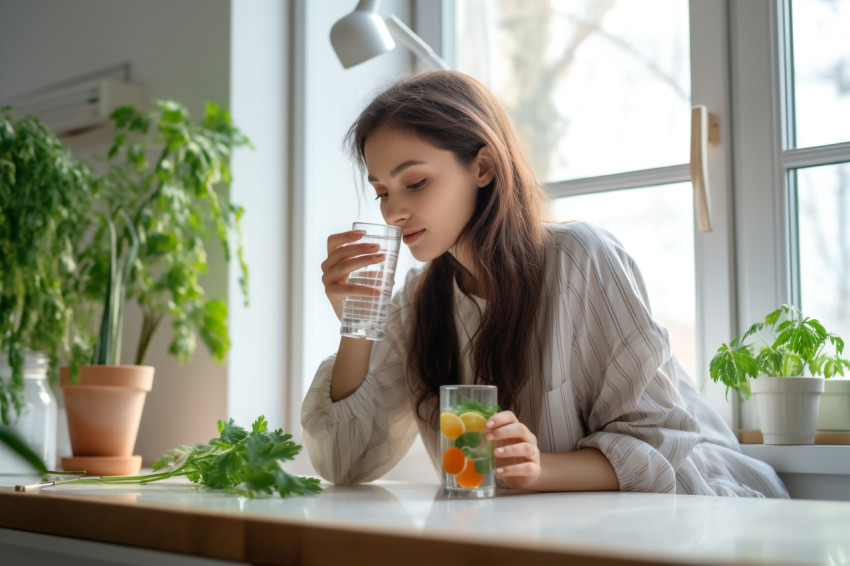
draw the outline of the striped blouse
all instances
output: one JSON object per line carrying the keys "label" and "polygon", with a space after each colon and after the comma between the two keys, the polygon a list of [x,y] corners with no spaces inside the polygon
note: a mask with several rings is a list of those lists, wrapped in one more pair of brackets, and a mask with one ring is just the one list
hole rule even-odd
{"label": "striped blouse", "polygon": [[[546,226],[551,236],[547,244],[544,303],[541,307],[544,340],[542,372],[530,379],[520,396],[518,418],[537,436],[540,451],[558,454],[592,446],[601,451],[611,463],[623,491],[663,492],[707,495],[789,497],[784,486],[770,465],[743,455],[732,431],[699,393],[672,354],[666,329],[652,317],[641,273],[622,246],[609,232],[585,222]],[[415,398],[407,382],[406,367],[408,325],[412,324],[414,294],[422,273],[421,269],[410,272],[404,286],[393,298],[386,331],[387,339],[374,345],[367,376],[358,389],[346,398],[334,403],[329,395],[334,356],[322,362],[302,405],[303,439],[316,472],[333,483],[367,482],[383,476],[404,456],[419,433],[436,471],[439,464],[439,431],[414,416]],[[463,368],[461,382],[473,383],[467,347],[487,302],[473,295],[466,295],[455,285],[454,302]]]}

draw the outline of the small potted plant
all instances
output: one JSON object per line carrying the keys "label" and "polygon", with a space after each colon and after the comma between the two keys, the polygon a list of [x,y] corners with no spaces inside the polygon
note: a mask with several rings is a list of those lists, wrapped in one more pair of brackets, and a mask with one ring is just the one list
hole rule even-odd
{"label": "small potted plant", "polygon": [[[158,101],[156,110],[148,113],[127,105],[112,113],[116,135],[107,157],[108,167],[93,235],[82,246],[77,291],[84,302],[98,306],[100,314],[90,365],[82,367],[79,375],[64,367],[62,380],[74,458],[63,459],[63,466],[100,475],[137,473],[142,457],[132,455],[145,397],[152,385],[154,368],[145,365],[153,336],[166,316],[170,317],[173,337],[168,350],[181,362],[189,362],[195,348],[195,335],[199,335],[219,364],[229,349],[226,302],[207,298],[198,278],[207,268],[206,238],[211,230],[222,245],[227,259],[237,257],[242,271],[241,287],[247,303],[247,274],[241,230],[242,208],[233,204],[215,188],[230,181],[229,157],[233,148],[251,144],[232,123],[227,111],[207,102],[202,123],[196,124],[182,105],[172,101]],[[137,302],[144,316],[133,365],[121,365],[120,354],[125,300]],[[83,313],[77,324],[91,328],[93,308]],[[98,410],[92,410],[93,398],[99,400]]]}
{"label": "small potted plant", "polygon": [[[748,400],[754,393],[765,444],[812,444],[817,427],[818,401],[824,387],[824,379],[843,374],[845,369],[850,369],[850,361],[841,357],[845,343],[840,337],[827,331],[818,320],[805,316],[793,305],[783,305],[778,309],[768,314],[762,322],[754,324],[740,337],[736,337],[728,344],[722,344],[710,363],[710,375],[713,381],[722,383],[738,392],[742,400]],[[756,354],[756,344],[747,341],[751,338],[756,338],[761,342]],[[830,344],[834,353],[826,350]]]}
{"label": "small potted plant", "polygon": [[[85,355],[74,335],[72,321],[75,304],[73,286],[77,260],[73,243],[88,214],[98,180],[86,165],[74,159],[69,150],[36,117],[28,116],[15,120],[9,107],[0,110],[0,413],[2,424],[17,427],[18,433],[51,467],[55,459],[55,428],[56,402],[46,381],[55,384],[60,363],[64,362],[76,366],[84,361]],[[0,472],[13,473],[15,465],[0,457]]]}

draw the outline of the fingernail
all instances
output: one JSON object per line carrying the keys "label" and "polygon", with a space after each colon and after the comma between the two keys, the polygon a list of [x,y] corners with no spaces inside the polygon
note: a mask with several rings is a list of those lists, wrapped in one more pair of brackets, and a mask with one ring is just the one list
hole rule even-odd
{"label": "fingernail", "polygon": [[497,468],[496,470],[496,474],[498,475],[502,475],[504,473],[504,469],[502,468]]}
{"label": "fingernail", "polygon": [[498,448],[494,451],[498,454],[502,454],[504,451],[504,449],[502,448]]}
{"label": "fingernail", "polygon": [[494,440],[495,438],[496,437],[492,434],[486,434],[485,436],[485,440],[490,441]]}
{"label": "fingernail", "polygon": [[493,428],[495,425],[494,421],[490,420],[491,421],[487,421],[486,426],[489,428]]}

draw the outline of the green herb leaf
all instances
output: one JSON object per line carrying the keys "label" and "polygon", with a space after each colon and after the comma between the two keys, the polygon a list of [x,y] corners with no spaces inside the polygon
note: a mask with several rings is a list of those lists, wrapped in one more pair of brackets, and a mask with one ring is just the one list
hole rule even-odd
{"label": "green herb leaf", "polygon": [[269,431],[267,421],[263,415],[253,422],[250,433],[230,419],[227,423],[220,419],[217,424],[220,437],[211,439],[209,443],[173,448],[155,462],[153,467],[158,473],[132,477],[114,477],[88,478],[62,483],[148,483],[181,476],[205,486],[248,497],[278,493],[281,497],[312,494],[321,492],[320,481],[316,478],[292,476],[281,469],[281,462],[293,459],[302,448],[280,429]]}
{"label": "green herb leaf", "polygon": [[232,418],[226,423],[221,420],[218,421],[218,430],[220,434],[219,439],[215,439],[211,441],[211,445],[217,442],[216,441],[230,445],[236,445],[245,440],[249,434],[245,429],[235,424],[234,420]]}
{"label": "green herb leaf", "polygon": [[476,448],[481,444],[483,437],[483,433],[471,432],[467,432],[460,435],[455,441],[455,447],[463,449],[465,447]]}
{"label": "green herb leaf", "polygon": [[451,407],[451,410],[457,414],[461,414],[468,411],[476,412],[487,418],[501,411],[501,410],[498,404],[494,404],[490,405],[482,403],[474,399],[466,397],[461,397],[455,406]]}
{"label": "green herb leaf", "polygon": [[488,474],[491,470],[491,459],[488,457],[479,459],[473,460],[476,471],[481,474]]}
{"label": "green herb leaf", "polygon": [[34,471],[44,474],[48,471],[45,464],[37,454],[10,428],[0,426],[0,442],[5,444],[15,453],[32,466]]}

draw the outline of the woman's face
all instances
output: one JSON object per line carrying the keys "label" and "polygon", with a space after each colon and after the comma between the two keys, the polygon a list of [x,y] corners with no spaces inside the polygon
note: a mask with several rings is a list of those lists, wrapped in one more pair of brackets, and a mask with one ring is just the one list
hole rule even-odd
{"label": "woman's face", "polygon": [[492,164],[487,149],[483,149],[470,165],[460,164],[452,152],[438,148],[410,132],[381,126],[367,138],[364,145],[364,154],[369,180],[376,192],[385,222],[403,228],[403,240],[418,261],[429,261],[453,249],[461,232],[473,215],[479,187],[486,186],[492,179]]}

